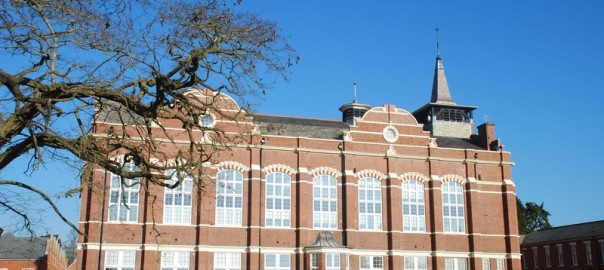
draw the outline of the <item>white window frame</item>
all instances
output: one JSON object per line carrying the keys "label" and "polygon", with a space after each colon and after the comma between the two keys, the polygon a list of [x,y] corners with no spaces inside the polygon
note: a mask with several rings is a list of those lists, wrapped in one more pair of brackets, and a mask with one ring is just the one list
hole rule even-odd
{"label": "white window frame", "polygon": [[[361,270],[383,270],[384,268],[384,258],[381,256],[360,256],[359,259],[359,265]],[[368,265],[363,265],[364,260],[370,264]]]}
{"label": "white window frame", "polygon": [[562,244],[558,244],[557,246],[556,244],[557,252],[558,266],[564,266],[564,257],[563,248]]}
{"label": "white window frame", "polygon": [[225,252],[217,252],[219,253],[214,253],[214,260],[213,264],[214,266],[214,270],[241,270],[241,253]]}
{"label": "white window frame", "polygon": [[497,261],[497,270],[505,270],[505,259],[501,258],[498,258]]}
{"label": "white window frame", "polygon": [[538,268],[539,268],[539,262],[538,251],[538,247],[532,247],[533,261],[533,265],[535,269]]}
{"label": "white window frame", "polygon": [[443,231],[446,233],[465,233],[465,211],[464,190],[463,185],[455,182],[447,182],[441,185],[443,206]]}
{"label": "white window frame", "polygon": [[587,265],[592,265],[593,263],[593,259],[592,255],[591,244],[589,241],[585,241],[584,244],[585,249],[586,261]]}
{"label": "white window frame", "polygon": [[488,258],[482,258],[482,270],[489,270],[491,269],[490,264],[490,259]]}
{"label": "white window frame", "polygon": [[549,246],[545,246],[543,247],[544,251],[545,263],[545,267],[549,268],[550,266],[551,268],[551,263],[550,248]]}
{"label": "white window frame", "polygon": [[427,262],[427,257],[417,256],[408,256],[404,257],[404,270],[426,270],[428,269]]}
{"label": "white window frame", "polygon": [[603,266],[604,264],[604,239],[602,240],[597,241],[599,242],[600,250],[600,261]]}
{"label": "white window frame", "polygon": [[416,180],[408,180],[402,183],[403,211],[403,231],[408,232],[426,232],[425,217],[424,184],[420,181]]}
{"label": "white window frame", "polygon": [[[164,187],[164,198],[163,221],[164,224],[191,224],[192,202],[192,197],[193,179],[189,174],[181,173],[182,182],[174,188]],[[179,181],[176,170],[169,170],[166,175],[171,175],[171,179],[166,180],[166,184],[173,185]]]}
{"label": "white window frame", "polygon": [[190,259],[191,255],[189,252],[181,251],[161,251],[161,270],[186,270],[190,269]]}
{"label": "white window frame", "polygon": [[522,255],[521,257],[522,261],[523,269],[528,269],[527,257],[528,253],[527,255],[527,249],[525,248],[523,248],[521,253]]}
{"label": "white window frame", "polygon": [[370,177],[366,177],[359,180],[358,184],[359,208],[359,230],[382,230],[382,187],[381,183],[378,179]]}
{"label": "white window frame", "polygon": [[[264,257],[264,269],[267,270],[290,270],[291,268],[291,258],[290,254],[282,253],[267,253]],[[274,256],[274,261],[269,259]],[[274,262],[274,264],[273,264],[269,262]]]}
{"label": "white window frame", "polygon": [[225,226],[242,226],[243,206],[243,174],[237,170],[229,169],[225,169],[217,173],[216,188],[216,210],[215,221],[216,225]]}
{"label": "white window frame", "polygon": [[202,127],[209,128],[213,127],[216,123],[216,119],[213,114],[207,113],[205,114],[203,114],[199,119],[199,125]]}
{"label": "white window frame", "polygon": [[[105,251],[104,270],[134,270],[136,262],[136,251],[126,251],[110,250]],[[112,259],[115,258],[115,260]]]}
{"label": "white window frame", "polygon": [[463,257],[446,257],[445,260],[445,270],[467,270],[468,268],[467,258]]}
{"label": "white window frame", "polygon": [[571,257],[571,265],[574,266],[578,265],[577,253],[576,248],[576,243],[570,243]]}
{"label": "white window frame", "polygon": [[317,253],[312,253],[310,259],[310,270],[318,270],[319,268],[319,254]]}
{"label": "white window frame", "polygon": [[325,253],[325,270],[339,270],[341,269],[340,254],[338,253]]}
{"label": "white window frame", "polygon": [[313,228],[328,229],[338,229],[338,214],[337,209],[338,205],[337,192],[338,185],[335,177],[328,175],[318,175],[313,178]]}
{"label": "white window frame", "polygon": [[[123,182],[120,176],[111,173],[108,220],[110,222],[134,223],[138,222],[139,199],[140,183],[140,178],[123,178]],[[134,163],[128,162],[123,165],[123,171],[133,172],[139,170]]]}
{"label": "white window frame", "polygon": [[291,176],[282,172],[273,172],[266,175],[265,192],[265,227],[291,227]]}

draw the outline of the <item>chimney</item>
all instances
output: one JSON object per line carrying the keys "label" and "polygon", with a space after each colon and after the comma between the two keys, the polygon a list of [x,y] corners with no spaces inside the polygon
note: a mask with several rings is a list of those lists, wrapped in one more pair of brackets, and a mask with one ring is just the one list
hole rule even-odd
{"label": "chimney", "polygon": [[498,140],[496,139],[495,128],[495,124],[491,122],[487,122],[477,127],[479,128],[478,129],[478,142],[480,146],[487,149],[488,150],[495,150],[498,146]]}

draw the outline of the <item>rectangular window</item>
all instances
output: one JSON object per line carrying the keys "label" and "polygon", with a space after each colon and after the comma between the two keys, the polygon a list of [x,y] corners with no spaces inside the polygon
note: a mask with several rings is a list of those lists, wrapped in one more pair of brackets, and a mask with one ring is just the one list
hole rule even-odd
{"label": "rectangular window", "polygon": [[266,175],[266,202],[265,225],[268,227],[290,227],[291,190],[291,179],[289,175],[281,172],[276,172]]}
{"label": "rectangular window", "polygon": [[346,269],[349,270],[350,270],[351,265],[350,264],[350,254],[346,254]]}
{"label": "rectangular window", "polygon": [[539,262],[538,253],[538,249],[537,247],[533,247],[532,250],[533,256],[533,260],[534,268],[539,268]]}
{"label": "rectangular window", "polygon": [[311,270],[318,270],[319,268],[319,254],[313,253],[315,254],[311,254]]}
{"label": "rectangular window", "polygon": [[216,225],[241,226],[242,224],[243,186],[243,175],[241,172],[230,169],[221,171],[217,174],[216,195],[216,217],[215,219]]}
{"label": "rectangular window", "polygon": [[584,242],[586,258],[586,261],[588,265],[592,265],[593,263],[591,247],[590,242]]}
{"label": "rectangular window", "polygon": [[564,261],[563,246],[561,245],[556,245],[557,250],[558,266],[564,266]]}
{"label": "rectangular window", "polygon": [[546,268],[547,267],[551,267],[551,261],[550,250],[549,246],[544,246],[545,263]]}
{"label": "rectangular window", "polygon": [[427,257],[424,257],[414,256],[412,257],[405,257],[404,260],[404,270],[427,270]]}
{"label": "rectangular window", "polygon": [[337,218],[337,182],[334,177],[327,175],[319,175],[313,178],[313,228],[333,229],[337,229],[338,225]]}
{"label": "rectangular window", "polygon": [[599,240],[600,254],[600,260],[601,264],[603,264],[604,266],[604,240]]}
{"label": "rectangular window", "polygon": [[134,270],[135,266],[135,251],[105,251],[105,270]]}
{"label": "rectangular window", "polygon": [[467,270],[467,259],[465,258],[445,258],[445,270]]}
{"label": "rectangular window", "polygon": [[576,245],[575,243],[571,243],[570,245],[571,253],[571,265],[576,266],[578,264],[577,259]]}
{"label": "rectangular window", "polygon": [[505,270],[505,259],[500,258],[498,259],[497,260],[497,270]]}
{"label": "rectangular window", "polygon": [[361,256],[360,259],[360,269],[363,270],[382,270],[384,269],[383,262],[383,257],[379,256]]}
{"label": "rectangular window", "polygon": [[368,177],[359,180],[358,188],[359,196],[359,228],[362,230],[382,230],[382,200],[381,185],[380,181],[374,178]]}
{"label": "rectangular window", "polygon": [[291,269],[290,262],[290,255],[288,254],[265,254],[265,270],[289,270]]}
{"label": "rectangular window", "polygon": [[340,254],[338,253],[327,253],[326,256],[326,266],[325,270],[340,270]]}
{"label": "rectangular window", "polygon": [[403,230],[411,232],[425,232],[425,212],[424,189],[424,185],[420,181],[414,180],[408,180],[403,183]]}
{"label": "rectangular window", "polygon": [[241,270],[241,254],[239,253],[215,253],[214,256],[214,270]]}
{"label": "rectangular window", "polygon": [[527,256],[528,256],[527,251],[524,247],[522,250],[522,259],[523,269],[528,269]]}
{"label": "rectangular window", "polygon": [[[122,178],[120,176],[112,174],[111,176],[109,206],[109,221],[132,222],[138,222],[138,209],[139,197],[140,181],[138,178],[134,179]],[[123,167],[124,171],[132,172],[137,170],[136,165],[127,162]]]}
{"label": "rectangular window", "polygon": [[463,187],[461,184],[454,182],[447,182],[442,185],[442,194],[444,233],[465,233],[465,219],[463,191]]}
{"label": "rectangular window", "polygon": [[181,252],[165,251],[161,251],[161,270],[188,270],[190,266],[190,252]]}
{"label": "rectangular window", "polygon": [[174,188],[164,187],[164,211],[163,220],[164,224],[191,224],[191,214],[192,196],[193,178],[190,176],[185,174],[181,175],[182,181],[175,172],[175,170],[172,170],[167,173],[173,177],[170,179],[166,180],[166,184],[173,185],[181,181],[179,185]]}
{"label": "rectangular window", "polygon": [[482,269],[485,270],[490,270],[490,259],[488,258],[482,258]]}

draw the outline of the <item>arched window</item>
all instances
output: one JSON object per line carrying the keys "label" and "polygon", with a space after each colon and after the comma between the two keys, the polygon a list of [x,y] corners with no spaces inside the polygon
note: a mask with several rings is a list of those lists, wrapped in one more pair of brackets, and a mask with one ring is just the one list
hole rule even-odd
{"label": "arched window", "polygon": [[337,229],[338,224],[337,219],[337,182],[334,177],[327,175],[319,175],[313,178],[313,222],[314,228],[318,228]]}
{"label": "arched window", "polygon": [[368,177],[360,179],[358,186],[359,196],[359,228],[362,230],[382,230],[382,203],[381,182],[374,178]]}
{"label": "arched window", "polygon": [[[172,189],[168,187],[164,187],[164,211],[163,222],[166,224],[190,224],[191,222],[192,189],[193,184],[193,180],[191,176],[185,173],[181,173],[182,182],[176,187]],[[169,170],[166,175],[171,175],[171,179],[167,180],[166,183],[172,185],[179,181],[176,170]]]}
{"label": "arched window", "polygon": [[279,172],[275,172],[267,175],[266,178],[266,201],[265,224],[268,227],[289,227],[290,225],[291,192],[291,177],[285,173]]}
{"label": "arched window", "polygon": [[230,169],[219,171],[217,178],[216,201],[216,217],[215,219],[216,225],[227,225],[238,226],[242,225],[243,183],[243,174],[238,171]]}
{"label": "arched window", "polygon": [[463,192],[463,188],[461,184],[454,182],[447,182],[442,185],[443,222],[444,222],[444,232],[455,233],[465,233],[464,203]]}
{"label": "arched window", "polygon": [[425,232],[425,211],[424,188],[422,182],[415,180],[408,180],[403,183],[403,230],[410,232]]}
{"label": "arched window", "polygon": [[[111,178],[110,189],[109,216],[109,221],[132,222],[138,222],[138,205],[139,201],[140,179],[136,178],[132,179],[124,178],[122,183],[120,176],[112,174]],[[134,163],[125,163],[122,170],[132,172],[139,170]]]}

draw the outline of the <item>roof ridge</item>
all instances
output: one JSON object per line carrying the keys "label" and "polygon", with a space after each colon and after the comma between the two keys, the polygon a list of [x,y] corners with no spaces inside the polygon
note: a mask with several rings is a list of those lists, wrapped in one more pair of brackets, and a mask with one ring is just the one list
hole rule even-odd
{"label": "roof ridge", "polygon": [[262,116],[266,116],[284,118],[293,118],[311,120],[327,121],[331,122],[342,122],[342,121],[334,119],[319,118],[313,117],[298,116],[282,115],[269,114],[259,113],[251,113],[249,114],[253,117],[257,115]]}
{"label": "roof ridge", "polygon": [[551,230],[564,228],[567,227],[584,225],[591,224],[595,223],[604,222],[604,220],[599,220],[595,221],[591,221],[579,223],[563,225],[549,228],[541,229],[535,232],[537,232]]}

